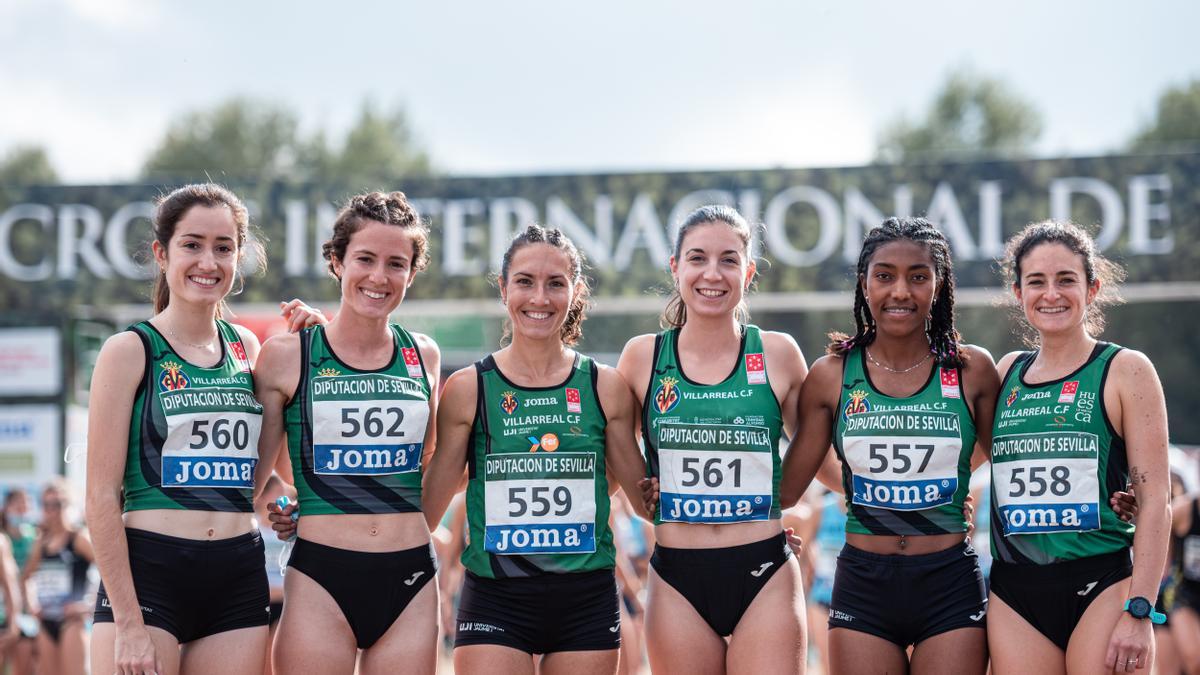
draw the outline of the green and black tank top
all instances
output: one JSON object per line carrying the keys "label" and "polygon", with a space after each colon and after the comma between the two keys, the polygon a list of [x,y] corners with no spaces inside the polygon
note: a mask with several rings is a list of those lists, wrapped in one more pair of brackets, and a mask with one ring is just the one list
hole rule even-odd
{"label": "green and black tank top", "polygon": [[892,397],[881,393],[873,385],[863,359],[863,349],[854,349],[843,357],[843,378],[834,433],[834,446],[842,463],[847,509],[846,532],[879,535],[925,535],[966,532],[963,504],[969,491],[970,463],[976,437],[975,425],[968,406],[959,370],[935,364],[925,385],[910,397]]}
{"label": "green and black tank top", "polygon": [[173,509],[238,512],[252,512],[253,477],[258,459],[258,441],[261,429],[262,407],[254,396],[254,381],[244,345],[233,325],[220,320],[216,321],[223,354],[215,366],[205,368],[188,363],[174,351],[165,337],[146,320],[129,327],[141,339],[147,359],[144,374],[135,397],[130,424],[124,487],[124,510]]}
{"label": "green and black tank top", "polygon": [[1108,505],[1108,495],[1127,486],[1128,462],[1123,439],[1117,435],[1108,418],[1103,399],[1104,386],[1113,358],[1122,347],[1099,341],[1084,365],[1064,378],[1031,385],[1024,378],[1037,353],[1027,352],[1016,359],[1005,379],[997,401],[992,448],[992,548],[995,559],[1018,564],[1045,564],[1115,552],[1131,546],[1135,526],[1122,521]]}
{"label": "green and black tank top", "polygon": [[678,353],[678,329],[666,330],[656,340],[651,377],[642,407],[644,445],[649,475],[659,477],[660,499],[654,524],[667,522],[723,524],[780,519],[779,490],[782,469],[779,448],[782,426],[781,408],[768,380],[765,353],[759,328],[750,324],[742,327],[741,351],[732,371],[721,383],[706,385],[691,381],[682,370]]}
{"label": "green and black tank top", "polygon": [[301,331],[301,375],[297,390],[285,410],[288,445],[302,515],[403,513],[421,511],[421,461],[429,415],[430,388],[419,349],[412,335],[398,325],[391,325],[394,349],[390,362],[379,370],[358,370],[343,363],[329,345],[323,326],[314,326]]}
{"label": "green and black tank top", "polygon": [[478,392],[475,418],[467,452],[469,479],[466,499],[469,542],[461,558],[465,567],[480,578],[510,578],[611,569],[615,563],[615,550],[609,524],[609,501],[605,465],[605,417],[597,391],[598,370],[591,358],[577,354],[569,377],[561,384],[549,387],[519,387],[506,378],[491,355],[475,363]]}

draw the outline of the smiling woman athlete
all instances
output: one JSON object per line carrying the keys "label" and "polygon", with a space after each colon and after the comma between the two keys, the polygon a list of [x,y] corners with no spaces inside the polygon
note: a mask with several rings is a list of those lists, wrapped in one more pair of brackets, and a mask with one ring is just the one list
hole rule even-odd
{"label": "smiling woman athlete", "polygon": [[616,672],[620,639],[618,595],[614,573],[615,551],[609,524],[610,475],[633,495],[644,472],[633,433],[635,412],[627,385],[616,372],[575,351],[587,305],[588,290],[578,249],[559,230],[530,225],[513,240],[503,258],[499,281],[502,302],[507,307],[511,344],[447,378],[438,419],[438,446],[425,484],[429,517],[439,517],[467,472],[468,481],[466,501],[469,543],[461,558],[466,570],[457,621],[453,664],[457,673],[558,673],[574,675],[609,674]]}
{"label": "smiling woman athlete", "polygon": [[807,369],[799,348],[790,336],[747,325],[743,298],[755,275],[749,224],[736,210],[726,206],[704,206],[688,215],[681,224],[670,265],[676,288],[664,317],[665,332],[635,337],[624,348],[618,367],[642,405],[641,425],[650,474],[659,480],[660,500],[655,516],[657,545],[651,561],[645,627],[651,666],[655,673],[744,672],[795,673],[803,670],[806,640],[800,570],[787,545],[781,524],[779,486],[781,473],[778,449],[782,429],[796,433],[796,403]]}
{"label": "smiling woman athlete", "polygon": [[418,272],[427,265],[427,230],[402,192],[372,193],[353,196],[335,220],[332,237],[322,248],[331,274],[340,284],[341,302],[332,322],[299,333],[273,337],[263,347],[257,391],[264,410],[260,454],[264,464],[272,465],[285,433],[302,514],[285,581],[284,609],[276,635],[273,664],[278,673],[391,673],[401,661],[408,672],[433,673],[436,665],[437,597],[429,530],[422,509],[421,480],[423,463],[431,451],[440,355],[434,341],[389,322]]}

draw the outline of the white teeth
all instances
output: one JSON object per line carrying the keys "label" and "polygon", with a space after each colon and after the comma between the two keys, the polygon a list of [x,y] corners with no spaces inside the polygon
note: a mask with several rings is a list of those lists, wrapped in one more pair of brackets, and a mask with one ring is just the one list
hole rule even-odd
{"label": "white teeth", "polygon": [[377,300],[382,299],[387,295],[384,293],[376,292],[362,289],[363,294],[372,299],[376,299]]}
{"label": "white teeth", "polygon": [[190,276],[189,279],[195,283],[205,286],[215,286],[218,282],[218,280],[213,278]]}
{"label": "white teeth", "polygon": [[1051,308],[1041,308],[1038,310],[1040,313],[1051,314],[1055,314],[1059,313],[1066,312],[1068,308],[1064,307],[1055,307]]}
{"label": "white teeth", "polygon": [[889,308],[884,310],[885,313],[894,314],[910,314],[915,311],[911,309],[899,308]]}
{"label": "white teeth", "polygon": [[539,320],[543,320],[550,317],[550,313],[546,312],[525,312],[525,315],[532,319]]}
{"label": "white teeth", "polygon": [[703,296],[713,298],[722,296],[727,292],[723,291],[710,289],[697,289],[697,293]]}

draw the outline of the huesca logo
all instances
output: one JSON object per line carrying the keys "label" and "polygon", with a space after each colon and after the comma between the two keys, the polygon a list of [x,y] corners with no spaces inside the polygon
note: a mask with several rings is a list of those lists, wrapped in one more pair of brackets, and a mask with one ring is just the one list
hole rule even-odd
{"label": "huesca logo", "polygon": [[660,384],[654,395],[654,403],[659,413],[664,414],[674,409],[678,404],[680,400],[680,395],[677,388],[678,380],[671,377],[664,377],[660,379]]}
{"label": "huesca logo", "polygon": [[509,415],[513,414],[519,407],[519,402],[514,391],[504,391],[501,396],[500,406],[503,411],[504,412]]}
{"label": "huesca logo", "polygon": [[186,373],[182,372],[182,365],[171,361],[168,361],[161,364],[163,371],[159,380],[161,391],[171,391],[183,389],[189,386],[190,380]]}

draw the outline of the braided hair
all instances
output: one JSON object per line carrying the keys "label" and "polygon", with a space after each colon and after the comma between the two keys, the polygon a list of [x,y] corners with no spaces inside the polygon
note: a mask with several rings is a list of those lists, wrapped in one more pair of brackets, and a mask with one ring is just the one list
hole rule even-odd
{"label": "braided hair", "polygon": [[[558,228],[548,228],[535,223],[529,225],[513,238],[503,256],[498,282],[503,287],[508,281],[511,263],[517,251],[529,245],[540,243],[548,245],[563,252],[567,256],[570,266],[569,275],[571,283],[576,285],[577,289],[560,332],[563,343],[569,346],[575,346],[582,336],[582,324],[586,317],[586,312],[590,305],[590,286],[584,272],[584,258],[572,241]],[[511,340],[512,328],[510,321],[506,318],[503,325],[502,344],[506,344]]]}
{"label": "braided hair", "polygon": [[870,262],[876,250],[887,243],[904,240],[924,244],[933,259],[938,286],[926,330],[934,358],[940,365],[956,368],[962,367],[965,356],[961,348],[961,337],[954,325],[954,296],[955,282],[949,245],[946,237],[924,218],[903,218],[891,217],[870,231],[864,241],[857,264],[854,309],[856,331],[853,337],[837,331],[829,334],[830,342],[826,349],[827,354],[843,356],[856,348],[872,344],[876,336],[876,323],[869,308],[864,288]]}

